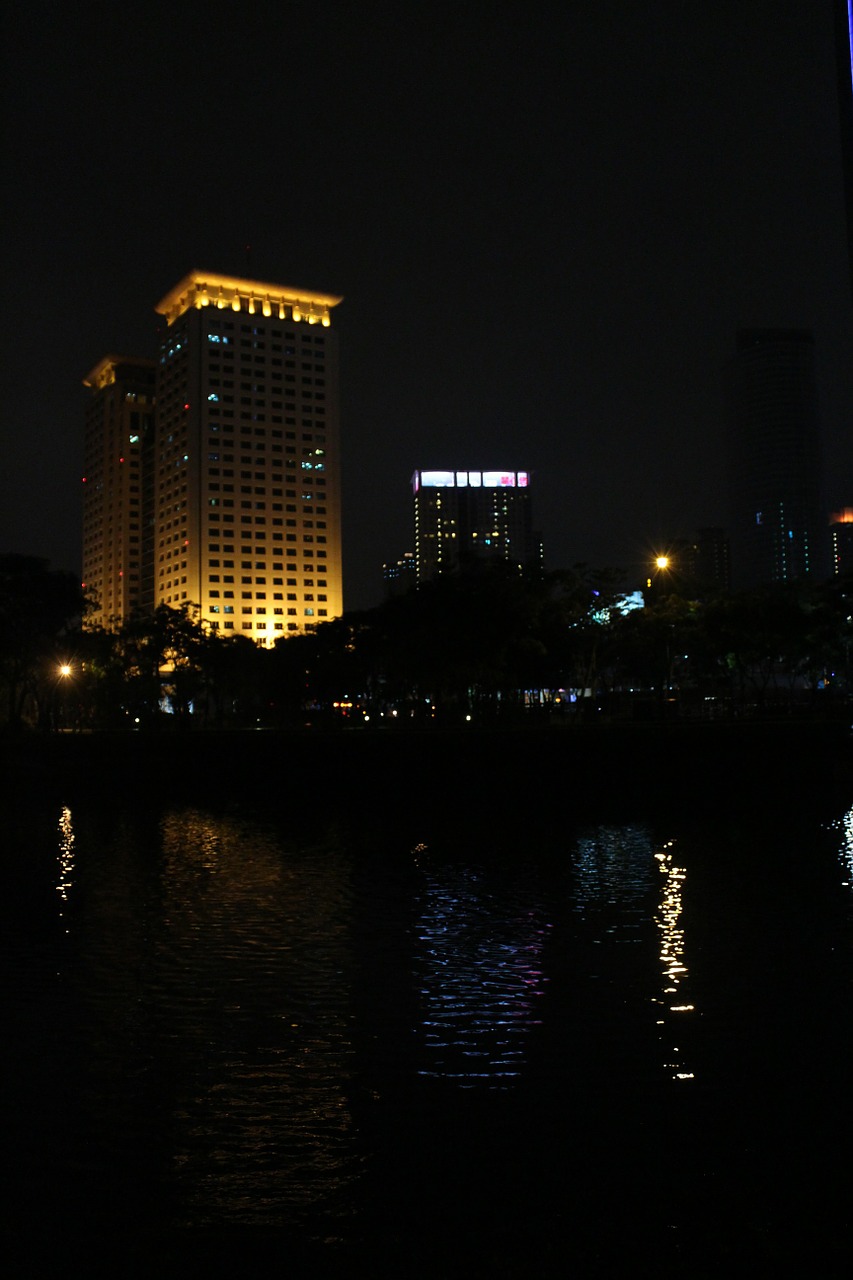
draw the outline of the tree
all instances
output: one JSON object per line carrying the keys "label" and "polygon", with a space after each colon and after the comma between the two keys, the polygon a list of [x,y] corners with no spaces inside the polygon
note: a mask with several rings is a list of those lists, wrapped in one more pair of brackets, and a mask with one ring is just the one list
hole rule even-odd
{"label": "tree", "polygon": [[47,727],[56,693],[58,664],[69,657],[69,649],[74,647],[81,620],[88,606],[78,579],[69,572],[50,569],[47,561],[39,558],[12,554],[0,556],[0,684],[3,688],[6,724],[15,731],[27,724]]}

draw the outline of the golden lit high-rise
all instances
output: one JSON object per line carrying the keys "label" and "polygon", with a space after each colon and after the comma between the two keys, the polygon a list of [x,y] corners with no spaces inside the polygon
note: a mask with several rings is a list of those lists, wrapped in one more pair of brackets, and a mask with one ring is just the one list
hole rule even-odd
{"label": "golden lit high-rise", "polygon": [[330,314],[341,298],[269,283],[195,270],[182,279],[155,307],[166,320],[157,369],[156,426],[145,472],[150,484],[147,560],[152,578],[151,604],[198,605],[203,622],[225,634],[242,634],[267,647],[280,638],[309,630],[342,613],[341,510],[337,338]]}
{"label": "golden lit high-rise", "polygon": [[155,360],[110,355],[103,358],[83,380],[92,393],[87,407],[85,424],[83,494],[83,587],[97,606],[86,620],[88,626],[118,624],[146,604],[146,587],[150,603],[150,556],[146,557],[146,529],[151,513],[144,510],[143,477],[146,459],[153,445],[155,402]]}

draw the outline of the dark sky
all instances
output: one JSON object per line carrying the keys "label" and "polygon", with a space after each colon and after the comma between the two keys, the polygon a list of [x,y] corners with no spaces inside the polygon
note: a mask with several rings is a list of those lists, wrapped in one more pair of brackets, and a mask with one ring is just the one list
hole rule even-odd
{"label": "dark sky", "polygon": [[0,460],[0,549],[44,555],[57,567],[79,568],[83,376],[105,353],[154,354],[157,338],[156,301],[191,268],[235,272],[346,295],[335,316],[342,340],[346,607],[366,607],[381,599],[381,564],[411,547],[410,476],[415,467],[531,468],[535,519],[545,538],[547,565],[618,565],[636,576],[653,545],[725,521],[722,371],[739,325],[813,327],[817,343],[829,506],[853,505],[853,340],[831,0],[566,0],[559,4],[265,2],[101,5],[31,2],[7,6],[5,33],[5,413]]}

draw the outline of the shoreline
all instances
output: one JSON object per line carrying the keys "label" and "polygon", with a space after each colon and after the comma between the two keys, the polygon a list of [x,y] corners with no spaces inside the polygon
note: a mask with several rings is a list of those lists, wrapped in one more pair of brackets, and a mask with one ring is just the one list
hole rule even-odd
{"label": "shoreline", "polygon": [[97,793],[119,782],[125,794],[154,798],[201,794],[231,798],[275,797],[287,808],[305,794],[315,804],[325,791],[330,809],[342,801],[398,808],[406,803],[438,805],[535,803],[548,795],[553,803],[607,796],[650,797],[656,792],[695,801],[724,793],[732,799],[777,791],[780,803],[805,804],[814,788],[837,790],[840,798],[853,795],[853,730],[843,722],[770,722],[585,725],[500,728],[259,729],[31,734],[1,738],[4,782],[32,799],[32,787]]}

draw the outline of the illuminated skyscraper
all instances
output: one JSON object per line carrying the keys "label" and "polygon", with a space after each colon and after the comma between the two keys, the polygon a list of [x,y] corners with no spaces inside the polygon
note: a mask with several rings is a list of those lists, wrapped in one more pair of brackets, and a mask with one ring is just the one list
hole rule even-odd
{"label": "illuminated skyscraper", "polygon": [[[242,634],[267,647],[284,636],[306,631],[342,613],[341,512],[337,336],[331,327],[331,311],[342,299],[270,283],[195,271],[185,276],[155,307],[166,321],[156,372],[157,407],[153,439],[141,485],[150,485],[149,560],[151,587],[141,604],[198,605],[202,621],[225,634]],[[113,483],[108,501],[119,505],[125,501]]]}
{"label": "illuminated skyscraper", "polygon": [[502,560],[522,569],[538,565],[542,554],[532,531],[530,473],[523,471],[415,471],[412,480],[414,497],[415,551],[418,582],[462,569],[473,563],[485,560]]}
{"label": "illuminated skyscraper", "polygon": [[159,354],[155,504],[155,592],[157,600],[178,606],[188,599],[201,605],[201,617],[217,630],[238,631],[267,646],[281,636],[308,629],[342,613],[341,516],[337,339],[331,327],[331,311],[342,299],[272,284],[192,271],[156,305],[169,324]]}
{"label": "illuminated skyscraper", "polygon": [[86,624],[103,626],[123,622],[134,610],[144,607],[151,585],[145,575],[150,569],[150,546],[145,546],[151,512],[146,512],[144,487],[145,463],[153,448],[154,430],[156,361],[110,355],[101,360],[83,381],[93,392],[87,406],[85,424],[83,492],[83,583],[87,593],[98,604]]}
{"label": "illuminated skyscraper", "polygon": [[822,516],[817,392],[813,336],[809,330],[745,330],[738,334],[736,355],[728,370],[730,413],[729,454],[732,575],[735,587],[748,587],[827,574],[826,520]]}

